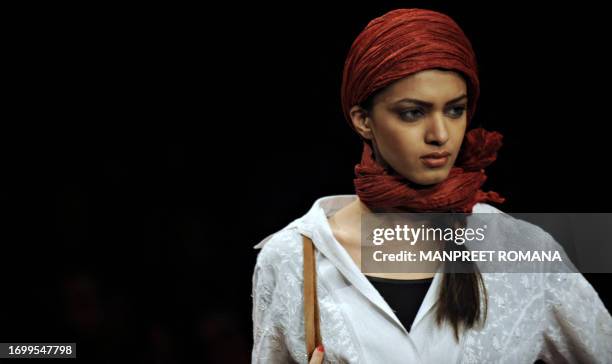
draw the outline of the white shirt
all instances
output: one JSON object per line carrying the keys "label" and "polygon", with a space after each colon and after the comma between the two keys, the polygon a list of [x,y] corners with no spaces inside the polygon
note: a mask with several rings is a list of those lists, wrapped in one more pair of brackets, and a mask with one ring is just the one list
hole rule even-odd
{"label": "white shirt", "polygon": [[[334,236],[327,219],[338,210],[356,199],[357,195],[340,195],[319,198],[307,213],[253,247],[260,249],[253,275],[253,363],[307,363],[303,310],[303,234],[311,238],[315,246],[320,323],[326,363],[533,363],[537,358],[549,362],[612,363],[612,318],[594,289],[580,273],[482,273],[488,296],[488,312],[485,324],[467,331],[457,344],[449,324],[439,327],[435,322],[435,307],[443,272],[436,273],[411,327],[404,327],[394,312]],[[516,220],[522,229],[508,229],[519,232],[522,240],[557,244],[549,234],[536,226],[521,220]],[[478,202],[472,212],[504,213],[488,204]]]}

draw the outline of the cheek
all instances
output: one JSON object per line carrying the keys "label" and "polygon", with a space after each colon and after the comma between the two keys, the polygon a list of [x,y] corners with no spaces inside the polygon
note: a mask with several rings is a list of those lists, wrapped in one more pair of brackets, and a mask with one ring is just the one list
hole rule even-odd
{"label": "cheek", "polygon": [[384,158],[396,168],[403,169],[402,166],[412,165],[418,162],[418,156],[420,155],[423,142],[422,132],[419,128],[402,126],[399,122],[395,125],[379,130],[378,136],[379,146]]}
{"label": "cheek", "polygon": [[451,137],[453,142],[452,144],[455,149],[457,152],[460,148],[465,134],[466,126],[465,119],[463,123],[460,122],[453,125],[450,130],[451,130]]}

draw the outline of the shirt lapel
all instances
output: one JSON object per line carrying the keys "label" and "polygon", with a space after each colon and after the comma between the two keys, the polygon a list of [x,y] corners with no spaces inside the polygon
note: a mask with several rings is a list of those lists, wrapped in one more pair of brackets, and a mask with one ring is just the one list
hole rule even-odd
{"label": "shirt lapel", "polygon": [[311,238],[316,247],[343,275],[354,287],[394,322],[408,336],[408,331],[402,324],[388,304],[376,289],[367,279],[352,259],[348,253],[335,238],[332,231],[327,218],[337,210],[357,198],[355,195],[341,195],[321,198],[315,203],[313,207],[298,226],[298,230],[303,234]]}
{"label": "shirt lapel", "polygon": [[[295,228],[302,234],[310,238],[318,251],[326,257],[356,289],[393,321],[405,334],[409,335],[407,330],[384,299],[376,289],[367,279],[352,259],[348,253],[334,237],[327,218],[339,209],[356,199],[357,195],[339,195],[323,197],[317,200],[306,214],[300,218],[293,221],[281,230]],[[433,307],[437,300],[442,273],[438,271],[435,275],[410,329],[411,332]],[[260,248],[275,234],[271,234],[258,244],[254,246],[255,250]]]}

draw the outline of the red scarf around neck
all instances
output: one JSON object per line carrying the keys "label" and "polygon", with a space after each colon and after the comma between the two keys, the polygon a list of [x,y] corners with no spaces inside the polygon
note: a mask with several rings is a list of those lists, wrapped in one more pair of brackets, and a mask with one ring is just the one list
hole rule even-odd
{"label": "red scarf around neck", "polygon": [[355,166],[355,176],[354,183],[357,194],[362,202],[372,210],[377,211],[393,209],[409,212],[471,212],[474,205],[479,202],[489,202],[502,203],[506,200],[494,191],[484,192],[480,188],[487,179],[484,168],[496,160],[498,151],[502,144],[502,135],[498,132],[489,132],[482,128],[476,128],[466,132],[459,155],[447,178],[443,181],[437,184],[429,186],[421,186],[415,184],[393,170],[384,168],[374,160],[372,150],[368,144],[364,142],[361,163]]}

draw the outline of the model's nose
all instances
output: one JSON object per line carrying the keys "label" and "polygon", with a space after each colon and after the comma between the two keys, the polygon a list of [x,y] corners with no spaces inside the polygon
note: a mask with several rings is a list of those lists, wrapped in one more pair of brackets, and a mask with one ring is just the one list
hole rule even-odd
{"label": "model's nose", "polygon": [[444,116],[435,114],[427,120],[427,126],[425,138],[425,142],[428,144],[432,144],[441,145],[445,144],[449,138],[448,130],[445,122]]}

